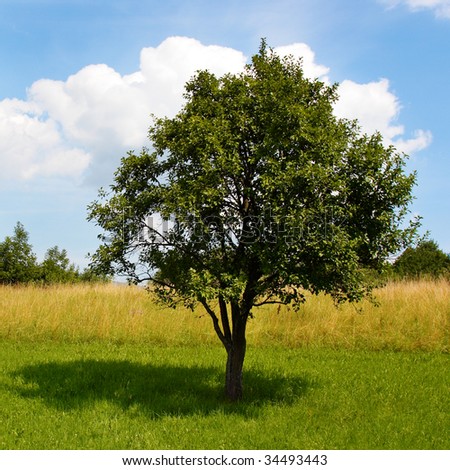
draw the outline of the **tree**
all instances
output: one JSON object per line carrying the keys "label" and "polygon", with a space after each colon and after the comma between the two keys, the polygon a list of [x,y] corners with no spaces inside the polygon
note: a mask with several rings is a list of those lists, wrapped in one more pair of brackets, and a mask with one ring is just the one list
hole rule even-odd
{"label": "tree", "polygon": [[105,273],[99,272],[93,269],[90,265],[89,267],[84,268],[82,272],[78,272],[77,277],[77,281],[84,283],[107,283],[111,282],[112,278]]}
{"label": "tree", "polygon": [[41,267],[41,278],[46,283],[58,283],[73,282],[77,281],[80,275],[74,264],[71,264],[65,249],[60,250],[58,246],[53,247],[48,249]]}
{"label": "tree", "polygon": [[[130,152],[122,161],[109,191],[100,190],[98,199],[89,206],[89,217],[103,229],[102,244],[92,258],[93,265],[111,274],[127,275],[132,282],[149,281],[159,298],[172,306],[182,303],[192,307],[199,302],[211,318],[213,326],[227,353],[225,388],[230,401],[242,398],[242,374],[246,348],[246,327],[255,307],[270,303],[301,305],[305,300],[305,291],[330,293],[337,301],[357,301],[370,292],[361,267],[380,268],[389,254],[408,244],[417,227],[412,221],[406,229],[399,228],[407,213],[416,176],[403,173],[405,158],[391,146],[385,148],[380,135],[362,135],[356,122],[338,119],[333,115],[333,104],[337,98],[337,87],[305,78],[301,62],[291,57],[281,59],[262,41],[259,52],[241,74],[217,77],[207,71],[200,71],[186,84],[185,103],[174,119],[156,118],[148,133],[154,150],[143,149],[140,155]],[[167,222],[157,224],[158,216]]]}
{"label": "tree", "polygon": [[36,257],[29,242],[29,234],[21,223],[17,222],[12,236],[7,236],[4,241],[0,243],[0,283],[7,284],[13,284],[30,282],[36,279],[38,275],[38,270]]}
{"label": "tree", "polygon": [[436,242],[432,240],[423,240],[415,247],[408,247],[397,259],[394,264],[394,271],[400,275],[406,277],[418,277],[425,275],[435,277],[443,275],[450,274],[450,256],[446,254],[441,250]]}

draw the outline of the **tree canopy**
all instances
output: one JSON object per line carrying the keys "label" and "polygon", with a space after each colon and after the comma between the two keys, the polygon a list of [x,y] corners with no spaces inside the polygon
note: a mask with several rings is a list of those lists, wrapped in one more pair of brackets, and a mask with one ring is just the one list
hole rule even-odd
{"label": "tree canopy", "polygon": [[38,279],[38,269],[36,257],[32,250],[32,246],[29,241],[29,235],[22,224],[19,222],[15,225],[13,235],[5,238],[3,242],[0,242],[0,283],[6,283],[11,284],[22,283],[32,281]]}
{"label": "tree canopy", "polygon": [[397,259],[394,264],[394,272],[404,277],[416,277],[425,276],[438,277],[444,275],[450,275],[450,255],[445,254],[434,240],[423,240],[414,247],[408,247]]}
{"label": "tree canopy", "polygon": [[5,237],[4,241],[0,243],[0,284],[10,284],[8,285],[35,283],[46,284],[84,282],[102,282],[107,280],[107,276],[95,274],[89,267],[81,272],[69,259],[66,249],[60,250],[58,245],[48,249],[43,262],[39,264],[29,239],[29,234],[22,223],[18,222],[14,228],[13,235]]}
{"label": "tree canopy", "polygon": [[76,281],[80,274],[75,265],[70,263],[67,252],[65,249],[60,250],[58,246],[55,246],[48,249],[45,255],[44,261],[41,265],[41,277],[45,283],[63,283]]}
{"label": "tree canopy", "polygon": [[232,400],[241,398],[246,325],[254,307],[269,303],[291,303],[298,306],[305,300],[305,291],[330,293],[337,301],[358,300],[371,291],[361,268],[381,269],[388,255],[407,245],[416,228],[414,222],[402,229],[416,176],[404,172],[405,157],[390,146],[384,146],[381,134],[363,135],[356,122],[339,119],[332,113],[339,87],[306,78],[300,61],[291,57],[280,58],[262,41],[259,51],[241,74],[217,77],[207,71],[200,71],[186,84],[184,105],[174,118],[155,118],[148,132],[152,150],[144,149],[138,154],[131,152],[122,160],[109,191],[100,190],[100,198],[89,206],[89,217],[103,229],[102,244],[93,258],[93,264],[109,273],[127,275],[133,282],[150,281],[158,297],[173,306],[180,302],[192,307],[199,302],[211,317],[213,326],[227,353],[226,394]]}

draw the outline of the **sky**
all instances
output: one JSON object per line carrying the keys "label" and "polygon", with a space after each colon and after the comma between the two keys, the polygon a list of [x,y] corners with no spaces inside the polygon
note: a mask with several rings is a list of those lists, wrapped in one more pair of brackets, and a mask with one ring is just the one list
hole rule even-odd
{"label": "sky", "polygon": [[18,220],[25,226],[38,259],[42,260],[47,249],[56,245],[67,250],[71,260],[83,268],[88,264],[87,254],[97,250],[99,228],[87,220],[87,205],[96,199],[100,187],[108,188],[121,159],[129,151],[148,146],[147,134],[151,115],[172,117],[182,107],[184,83],[198,70],[207,69],[216,74],[238,73],[257,51],[262,37],[279,55],[290,54],[302,58],[306,76],[338,84],[339,99],[335,106],[336,116],[359,119],[364,132],[381,132],[386,143],[409,155],[406,171],[418,171],[411,214],[422,216],[422,233],[428,232],[444,251],[450,252],[450,126],[448,116],[450,108],[450,0],[164,0],[0,0],[0,241],[12,233]]}

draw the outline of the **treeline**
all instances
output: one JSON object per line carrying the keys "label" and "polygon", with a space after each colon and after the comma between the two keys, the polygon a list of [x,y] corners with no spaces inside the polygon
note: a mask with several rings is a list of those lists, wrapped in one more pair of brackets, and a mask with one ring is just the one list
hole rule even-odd
{"label": "treeline", "polygon": [[[110,280],[107,276],[96,273],[87,267],[82,271],[74,264],[70,262],[67,251],[56,246],[49,248],[46,253],[43,261],[39,263],[29,241],[29,235],[22,224],[18,222],[14,229],[13,235],[6,237],[0,244],[0,284],[13,284],[36,283],[46,284],[88,282],[106,282]],[[424,240],[415,247],[407,248],[386,271],[383,276],[383,280],[392,279],[408,279],[445,277],[450,279],[450,255],[443,252],[434,240]],[[374,272],[374,277],[378,277]]]}
{"label": "treeline", "polygon": [[392,272],[395,277],[406,278],[424,278],[422,277],[433,278],[446,277],[450,279],[450,255],[443,252],[435,241],[431,240],[423,240],[415,247],[407,248],[396,260],[392,267]]}
{"label": "treeline", "polygon": [[109,279],[106,276],[98,275],[88,268],[82,271],[69,260],[67,251],[56,246],[48,249],[46,253],[43,261],[39,263],[35,254],[29,241],[29,235],[22,224],[19,221],[14,228],[14,232],[11,236],[7,236],[0,244],[0,284],[22,284],[33,283],[44,284],[90,282],[105,282]]}

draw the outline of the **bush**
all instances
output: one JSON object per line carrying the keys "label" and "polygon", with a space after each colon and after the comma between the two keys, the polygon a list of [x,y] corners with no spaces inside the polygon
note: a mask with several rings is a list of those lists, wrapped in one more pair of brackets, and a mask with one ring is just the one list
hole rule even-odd
{"label": "bush", "polygon": [[29,235],[22,224],[19,221],[14,228],[14,235],[6,237],[4,241],[0,243],[0,283],[5,284],[10,284],[25,283],[35,281],[39,276],[39,270],[35,254],[32,251],[32,247],[29,242]]}
{"label": "bush", "polygon": [[17,222],[12,236],[7,236],[0,244],[0,284],[20,284],[37,283],[46,285],[60,283],[93,282],[105,282],[109,281],[109,277],[102,275],[98,275],[88,268],[81,272],[69,259],[66,250],[55,246],[47,250],[43,262],[39,264],[35,255],[29,242],[29,234],[21,223]]}
{"label": "bush", "polygon": [[431,277],[450,276],[450,257],[441,250],[436,242],[432,240],[426,240],[421,242],[414,248],[407,248],[397,260],[394,264],[394,273],[402,277],[416,278],[426,276]]}

